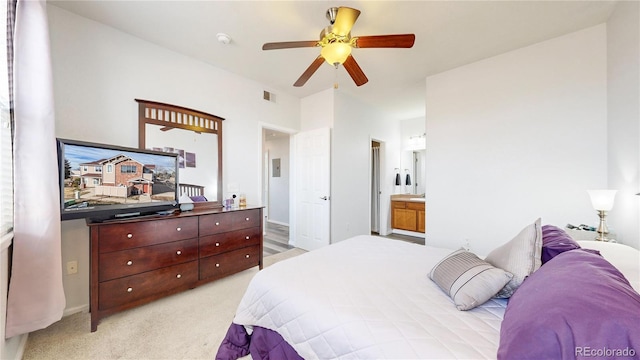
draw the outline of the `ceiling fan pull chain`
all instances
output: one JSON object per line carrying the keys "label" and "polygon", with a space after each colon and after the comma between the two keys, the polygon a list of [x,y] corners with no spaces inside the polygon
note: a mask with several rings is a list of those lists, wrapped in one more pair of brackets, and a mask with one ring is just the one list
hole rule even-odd
{"label": "ceiling fan pull chain", "polygon": [[334,66],[334,89],[338,89],[339,88],[338,79],[338,68],[339,64],[336,63]]}

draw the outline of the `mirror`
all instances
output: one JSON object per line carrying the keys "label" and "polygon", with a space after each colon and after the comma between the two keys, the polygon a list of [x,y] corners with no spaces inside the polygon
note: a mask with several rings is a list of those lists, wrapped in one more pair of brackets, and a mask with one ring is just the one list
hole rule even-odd
{"label": "mirror", "polygon": [[414,176],[413,187],[413,194],[425,194],[425,181],[424,177],[426,172],[425,164],[425,160],[426,150],[413,150],[413,172]]}
{"label": "mirror", "polygon": [[[187,196],[193,199],[196,205],[205,206],[222,206],[222,122],[223,118],[213,115],[194,110],[172,105],[136,99],[139,104],[139,148],[178,153],[180,164],[178,178],[181,198]],[[206,198],[206,202],[201,201]]]}
{"label": "mirror", "polygon": [[402,168],[400,173],[401,177],[401,185],[403,189],[402,193],[420,195],[425,194],[425,182],[424,184],[426,170],[425,165],[425,161],[426,149],[415,149],[413,150],[406,150],[402,152],[401,164]]}

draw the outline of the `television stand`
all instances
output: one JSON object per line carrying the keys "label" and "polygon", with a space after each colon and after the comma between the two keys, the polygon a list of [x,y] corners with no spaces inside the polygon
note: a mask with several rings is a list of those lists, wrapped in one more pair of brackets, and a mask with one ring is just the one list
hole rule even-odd
{"label": "television stand", "polygon": [[114,218],[118,219],[123,218],[125,218],[139,216],[142,214],[139,212],[132,212],[130,213],[122,213],[114,215]]}
{"label": "television stand", "polygon": [[134,212],[117,214],[107,217],[96,217],[87,219],[87,223],[108,223],[131,220],[158,217],[164,217],[168,215],[176,214],[177,209],[170,209],[168,210],[157,211],[143,212]]}

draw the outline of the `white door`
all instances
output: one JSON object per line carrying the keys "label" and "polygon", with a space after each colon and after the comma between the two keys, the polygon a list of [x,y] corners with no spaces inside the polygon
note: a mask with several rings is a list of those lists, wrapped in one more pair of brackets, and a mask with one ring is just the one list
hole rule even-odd
{"label": "white door", "polygon": [[330,244],[330,128],[323,128],[299,133],[294,136],[295,146],[295,169],[296,219],[295,242],[296,246],[306,250],[313,250]]}

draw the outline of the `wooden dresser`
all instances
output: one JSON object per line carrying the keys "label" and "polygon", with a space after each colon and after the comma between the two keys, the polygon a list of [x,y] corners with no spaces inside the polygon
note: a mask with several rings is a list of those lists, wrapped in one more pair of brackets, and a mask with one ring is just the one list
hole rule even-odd
{"label": "wooden dresser", "polygon": [[99,321],[105,316],[210,282],[255,266],[262,269],[263,259],[263,248],[262,207],[248,207],[239,209],[201,209],[172,215],[147,217],[98,223],[89,221],[91,262],[90,291],[91,331],[96,331]]}

